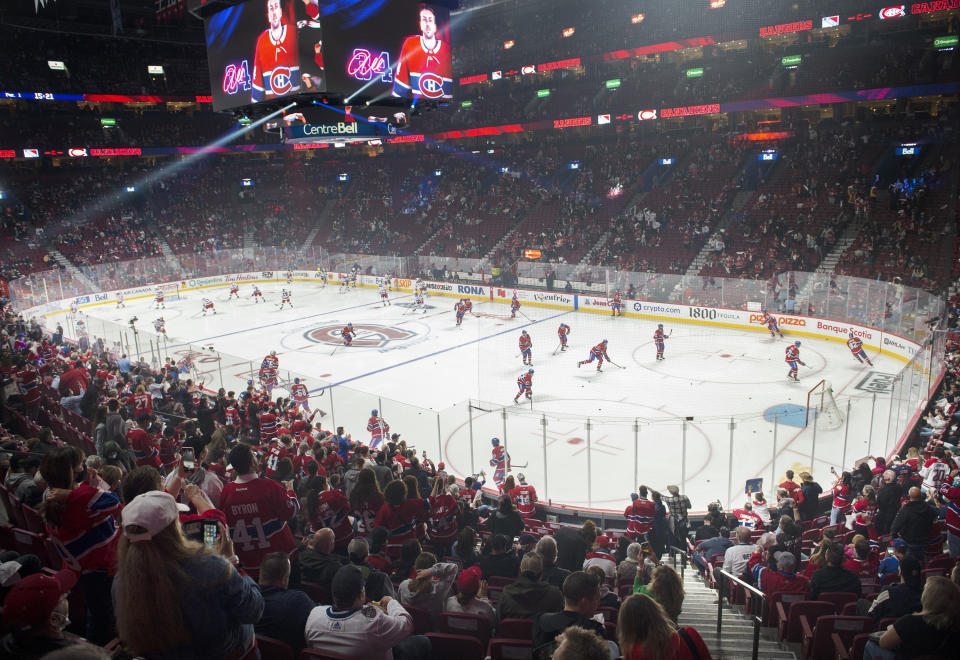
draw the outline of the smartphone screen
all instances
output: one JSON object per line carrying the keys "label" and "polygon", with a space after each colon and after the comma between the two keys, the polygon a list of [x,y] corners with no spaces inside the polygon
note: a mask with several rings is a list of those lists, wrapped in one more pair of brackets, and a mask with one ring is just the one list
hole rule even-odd
{"label": "smartphone screen", "polygon": [[205,547],[209,548],[213,548],[216,543],[218,535],[218,528],[216,523],[205,523],[203,525],[203,542]]}
{"label": "smartphone screen", "polygon": [[193,448],[184,449],[182,456],[183,464],[186,469],[191,470],[195,468],[195,456]]}

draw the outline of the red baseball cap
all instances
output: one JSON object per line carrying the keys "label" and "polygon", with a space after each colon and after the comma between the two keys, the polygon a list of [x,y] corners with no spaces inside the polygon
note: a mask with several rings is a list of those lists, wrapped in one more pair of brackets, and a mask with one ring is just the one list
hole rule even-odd
{"label": "red baseball cap", "polygon": [[76,585],[78,577],[74,571],[65,568],[54,575],[39,573],[26,577],[13,586],[4,599],[3,608],[3,618],[6,623],[22,629],[29,629],[42,626],[56,607],[62,595],[67,593]]}
{"label": "red baseball cap", "polygon": [[600,535],[596,537],[596,542],[599,546],[603,547],[607,547],[610,545],[611,539],[605,535]]}
{"label": "red baseball cap", "polygon": [[468,593],[475,593],[478,591],[482,574],[481,570],[478,566],[474,566],[462,571],[457,580],[457,587],[460,592]]}

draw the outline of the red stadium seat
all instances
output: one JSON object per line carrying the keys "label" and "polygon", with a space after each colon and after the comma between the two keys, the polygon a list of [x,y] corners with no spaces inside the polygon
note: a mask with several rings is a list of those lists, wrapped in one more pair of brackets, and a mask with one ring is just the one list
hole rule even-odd
{"label": "red stadium seat", "polygon": [[256,640],[257,646],[260,652],[262,660],[294,660],[294,655],[290,646],[283,641],[259,634],[256,634]]}
{"label": "red stadium seat", "polygon": [[803,630],[801,620],[816,621],[818,617],[835,614],[835,608],[833,603],[822,601],[799,601],[791,604],[787,614],[781,612],[780,625],[778,632],[778,638],[780,642],[799,643],[802,639]]}
{"label": "red stadium seat", "polygon": [[490,643],[486,653],[490,660],[529,660],[532,656],[532,639],[523,640],[515,639],[493,638]]}
{"label": "red stadium seat", "polygon": [[532,633],[533,619],[508,618],[501,620],[497,628],[497,634],[499,638],[508,639],[524,639],[528,640],[532,638]]}
{"label": "red stadium seat", "polygon": [[848,617],[836,615],[818,617],[812,630],[808,627],[809,623],[806,619],[802,619],[803,631],[803,637],[801,649],[801,660],[817,660],[833,655],[835,646],[834,635],[838,635],[844,648],[850,648],[854,637],[858,634],[872,632],[873,622],[870,617]]}
{"label": "red stadium seat", "polygon": [[431,642],[431,660],[447,660],[451,659],[462,660],[483,660],[485,648],[477,638],[465,635],[428,632],[426,636]]}
{"label": "red stadium seat", "polygon": [[468,635],[479,640],[483,649],[485,649],[491,636],[491,622],[486,616],[463,613],[445,612],[436,615],[436,627],[438,632],[456,635]]}

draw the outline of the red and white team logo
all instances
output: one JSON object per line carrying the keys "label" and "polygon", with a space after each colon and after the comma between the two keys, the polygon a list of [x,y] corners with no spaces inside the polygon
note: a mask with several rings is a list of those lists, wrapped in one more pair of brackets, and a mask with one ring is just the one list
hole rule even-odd
{"label": "red and white team logo", "polygon": [[[354,329],[357,333],[351,345],[360,347],[383,348],[394,342],[404,342],[417,337],[419,333],[406,329],[371,323],[369,324],[354,324]],[[305,339],[313,342],[339,346],[344,345],[341,333],[345,323],[337,323],[323,326],[309,331],[304,334]]]}
{"label": "red and white team logo", "polygon": [[878,13],[879,19],[888,19],[906,16],[906,10],[905,5],[900,5],[898,6],[894,6],[882,8]]}
{"label": "red and white team logo", "polygon": [[637,116],[640,121],[657,119],[657,110],[654,109],[650,110],[640,110]]}
{"label": "red and white team logo", "polygon": [[86,148],[70,148],[68,151],[68,155],[71,157],[87,157],[88,153]]}
{"label": "red and white team logo", "polygon": [[434,73],[422,73],[419,79],[419,87],[422,94],[428,98],[440,98],[443,94],[443,81],[441,77]]}
{"label": "red and white team logo", "polygon": [[536,70],[534,65],[526,65],[521,67],[521,75],[527,75],[535,73]]}
{"label": "red and white team logo", "polygon": [[290,72],[289,68],[285,67],[276,67],[272,72],[270,78],[270,87],[274,94],[278,96],[284,95],[291,91],[292,87]]}

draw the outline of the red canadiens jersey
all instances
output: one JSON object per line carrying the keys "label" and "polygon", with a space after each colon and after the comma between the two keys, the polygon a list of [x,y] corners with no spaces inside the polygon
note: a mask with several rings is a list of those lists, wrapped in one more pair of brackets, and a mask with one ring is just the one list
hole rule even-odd
{"label": "red canadiens jersey", "polygon": [[651,530],[656,516],[656,507],[655,503],[649,500],[638,499],[632,502],[625,510],[624,515],[628,522],[628,532],[634,535],[640,535],[645,534]]}
{"label": "red canadiens jersey", "polygon": [[665,339],[665,335],[662,329],[658,328],[655,332],[653,336],[654,341],[658,343],[663,343],[664,339]]}
{"label": "red canadiens jersey", "polygon": [[472,310],[472,303],[473,302],[468,299],[464,299],[462,302],[464,309],[468,312]]}
{"label": "red canadiens jersey", "polygon": [[299,507],[295,494],[273,480],[257,478],[248,481],[227,483],[222,490],[219,509],[224,512],[232,535],[235,551],[245,567],[258,568],[264,556],[271,552],[284,552],[290,554],[296,549],[296,542],[287,523],[298,513]]}
{"label": "red canadiens jersey", "polygon": [[236,405],[231,404],[225,408],[224,412],[226,424],[231,424],[235,426],[239,426],[240,422],[240,417]]}
{"label": "red canadiens jersey", "polygon": [[518,376],[517,382],[518,386],[524,387],[526,389],[532,388],[532,375],[528,373],[525,373],[519,377]]}
{"label": "red canadiens jersey", "polygon": [[785,361],[789,363],[791,362],[795,362],[799,360],[799,348],[793,345],[786,347],[785,354]]}
{"label": "red canadiens jersey", "polygon": [[277,368],[278,370],[279,361],[277,357],[272,355],[267,355],[263,360],[261,366],[261,374],[270,375],[275,375]]}
{"label": "red canadiens jersey", "polygon": [[308,401],[309,396],[307,387],[302,383],[296,383],[291,389],[291,395],[295,402],[299,404]]}
{"label": "red canadiens jersey", "polygon": [[388,436],[390,427],[381,417],[375,416],[370,416],[366,429],[371,433],[371,441],[385,440]]}
{"label": "red canadiens jersey", "polygon": [[335,533],[335,546],[340,549],[345,548],[354,535],[353,527],[348,516],[352,511],[348,500],[339,490],[319,492],[317,506],[315,511],[310,512],[310,518],[312,529],[316,531],[326,527],[330,528]]}
{"label": "red canadiens jersey", "polygon": [[619,291],[614,293],[613,300],[613,304],[616,305],[621,305],[622,303],[622,295]]}
{"label": "red canadiens jersey", "polygon": [[536,511],[535,504],[538,500],[535,488],[530,485],[520,485],[509,492],[509,496],[513,499],[520,515],[525,517],[533,515]]}
{"label": "red canadiens jersey", "polygon": [[277,419],[272,413],[266,412],[259,416],[260,437],[262,441],[271,440],[276,437]]}
{"label": "red canadiens jersey", "polygon": [[144,430],[139,428],[129,430],[126,436],[126,440],[132,451],[137,466],[150,466],[158,468],[162,465],[159,457],[160,451],[160,447],[151,435]]}
{"label": "red canadiens jersey", "polygon": [[135,419],[142,413],[152,414],[152,399],[150,395],[145,393],[141,394],[135,394],[128,398],[125,404],[133,407],[134,411],[133,419]]}
{"label": "red canadiens jersey", "polygon": [[862,341],[858,338],[854,337],[847,340],[847,344],[854,356],[862,350]]}
{"label": "red canadiens jersey", "polygon": [[82,483],[69,493],[60,526],[47,525],[55,546],[64,561],[64,567],[79,571],[106,570],[110,576],[115,572],[117,546],[119,531],[115,516],[120,512],[121,506],[118,496],[108,491],[102,491]]}
{"label": "red canadiens jersey", "polygon": [[763,318],[761,322],[766,325],[771,326],[777,326],[777,322],[775,317],[768,313],[766,313]]}
{"label": "red canadiens jersey", "polygon": [[258,39],[255,52],[252,87],[252,102],[258,102],[298,92],[300,88],[300,75],[295,31],[284,25],[278,40],[274,40],[270,30],[264,31]]}
{"label": "red canadiens jersey", "polygon": [[462,302],[458,302],[455,306],[455,311],[458,316],[463,316],[466,311],[466,307]]}
{"label": "red canadiens jersey", "polygon": [[570,332],[570,326],[566,324],[561,323],[558,328],[558,336],[562,338],[567,336]]}
{"label": "red canadiens jersey", "polygon": [[39,375],[37,371],[31,368],[19,370],[16,375],[20,390],[25,404],[30,405],[38,402],[41,398],[41,392],[39,386]]}
{"label": "red canadiens jersey", "polygon": [[265,461],[264,471],[264,475],[268,478],[272,477],[278,470],[279,461],[284,458],[292,458],[290,452],[282,445],[279,442],[275,441],[270,444]]}
{"label": "red canadiens jersey", "polygon": [[532,340],[528,334],[526,335],[521,335],[519,339],[519,346],[521,350],[525,350],[531,348],[532,344]]}
{"label": "red canadiens jersey", "polygon": [[347,337],[351,337],[356,334],[355,330],[351,327],[344,326],[341,331],[341,335],[346,338]]}
{"label": "red canadiens jersey", "polygon": [[431,540],[437,543],[450,543],[456,540],[459,530],[457,522],[459,511],[457,501],[452,495],[444,493],[429,498],[430,514],[428,523]]}
{"label": "red canadiens jersey", "polygon": [[383,504],[384,500],[383,495],[376,493],[359,503],[352,511],[356,522],[357,532],[362,535],[368,535],[374,528],[374,523],[378,512]]}
{"label": "red canadiens jersey", "polygon": [[515,294],[511,301],[511,308],[514,309],[519,309],[520,305],[520,303]]}
{"label": "red canadiens jersey", "polygon": [[421,95],[429,99],[452,98],[453,87],[450,46],[438,38],[433,48],[426,48],[422,37],[418,35],[406,38],[402,47],[394,80],[393,96]]}
{"label": "red canadiens jersey", "polygon": [[591,348],[591,353],[600,356],[606,356],[606,344],[601,343]]}
{"label": "red canadiens jersey", "polygon": [[941,485],[939,489],[939,493],[942,498],[947,501],[947,506],[945,523],[949,531],[953,534],[960,535],[960,487],[957,487],[948,482]]}

